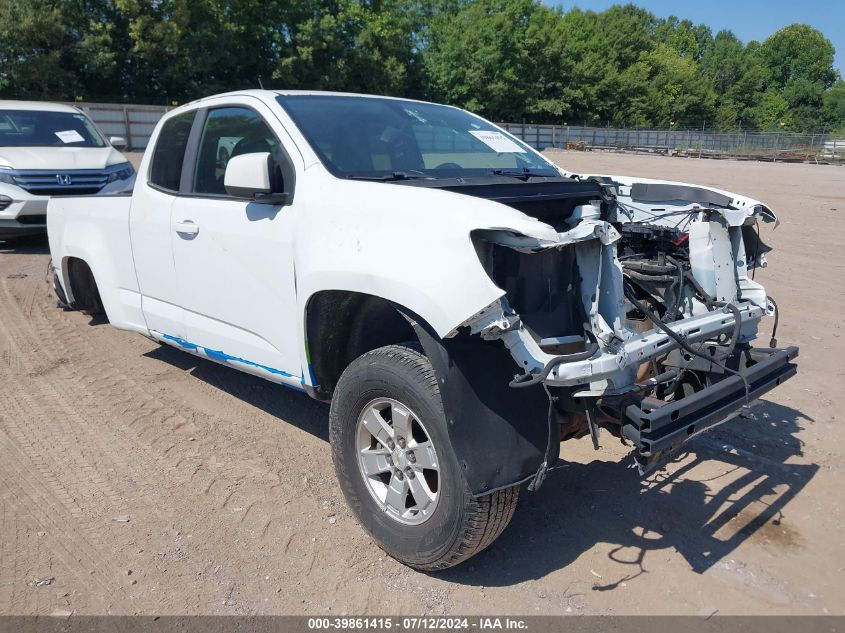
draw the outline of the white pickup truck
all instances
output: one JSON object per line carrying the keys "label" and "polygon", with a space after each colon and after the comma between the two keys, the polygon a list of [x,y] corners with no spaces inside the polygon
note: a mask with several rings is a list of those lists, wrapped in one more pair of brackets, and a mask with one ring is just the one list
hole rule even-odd
{"label": "white pickup truck", "polygon": [[752,347],[762,317],[777,310],[752,273],[766,261],[757,221],[776,221],[765,204],[733,193],[681,183],[565,172],[493,124],[460,109],[404,99],[314,92],[244,91],[205,98],[170,111],[157,126],[131,195],[50,199],[48,230],[57,295],[69,308],[105,313],[113,325],[330,402],[330,438],[336,472],[346,500],[362,524],[391,556],[419,569],[442,569],[463,561],[495,541],[513,514],[521,485],[534,491],[558,462],[561,440],[608,432],[630,443],[641,474],[651,471],[692,437],[736,415],[747,403],[795,374],[794,347]]}
{"label": "white pickup truck", "polygon": [[134,168],[118,150],[126,146],[126,141],[121,137],[105,138],[85,113],[75,107],[54,103],[0,100],[0,240],[44,233],[46,226],[46,209],[49,196],[108,194],[131,189],[135,173]]}

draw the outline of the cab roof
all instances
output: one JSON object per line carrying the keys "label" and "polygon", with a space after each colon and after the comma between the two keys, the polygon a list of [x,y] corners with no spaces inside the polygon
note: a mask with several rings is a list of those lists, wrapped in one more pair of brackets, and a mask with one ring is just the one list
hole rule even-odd
{"label": "cab roof", "polygon": [[183,105],[191,105],[199,103],[212,98],[228,96],[250,96],[265,100],[273,100],[279,96],[324,96],[369,98],[390,99],[403,101],[422,102],[419,100],[393,96],[331,91],[307,90],[280,90],[258,89],[249,89],[245,90],[231,91],[207,96],[199,99],[194,100]]}

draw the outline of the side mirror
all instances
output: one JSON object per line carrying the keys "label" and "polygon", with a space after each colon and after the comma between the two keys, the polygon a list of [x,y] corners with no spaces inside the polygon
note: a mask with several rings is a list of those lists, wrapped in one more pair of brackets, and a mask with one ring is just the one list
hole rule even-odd
{"label": "side mirror", "polygon": [[109,138],[110,145],[119,150],[123,150],[127,148],[128,143],[125,137],[119,136],[113,136]]}
{"label": "side mirror", "polygon": [[224,186],[228,194],[236,198],[249,200],[259,203],[279,205],[287,203],[288,195],[284,193],[273,192],[273,158],[269,152],[260,152],[239,155],[231,158],[226,167],[224,178]]}

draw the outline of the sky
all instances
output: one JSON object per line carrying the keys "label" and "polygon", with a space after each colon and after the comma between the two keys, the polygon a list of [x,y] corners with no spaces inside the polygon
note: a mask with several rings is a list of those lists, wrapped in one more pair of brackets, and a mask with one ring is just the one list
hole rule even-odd
{"label": "sky", "polygon": [[845,76],[845,0],[700,0],[692,2],[661,0],[545,0],[546,4],[568,9],[574,6],[587,10],[602,11],[615,4],[625,4],[629,1],[663,18],[673,15],[710,26],[714,36],[719,30],[728,29],[744,42],[755,40],[761,41],[781,28],[793,23],[805,23],[821,31],[832,43],[836,50],[835,67]]}

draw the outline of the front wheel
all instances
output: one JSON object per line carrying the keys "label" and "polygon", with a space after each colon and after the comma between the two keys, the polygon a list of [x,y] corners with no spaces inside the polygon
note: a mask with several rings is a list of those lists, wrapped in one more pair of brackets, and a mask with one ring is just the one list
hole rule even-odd
{"label": "front wheel", "polygon": [[517,486],[478,497],[472,496],[450,443],[437,381],[431,364],[423,354],[409,345],[391,345],[374,350],[353,361],[340,378],[333,397],[330,415],[330,438],[335,469],[347,503],[365,528],[388,554],[407,565],[424,570],[446,569],[466,560],[491,544],[508,525],[516,506],[519,490]]}

